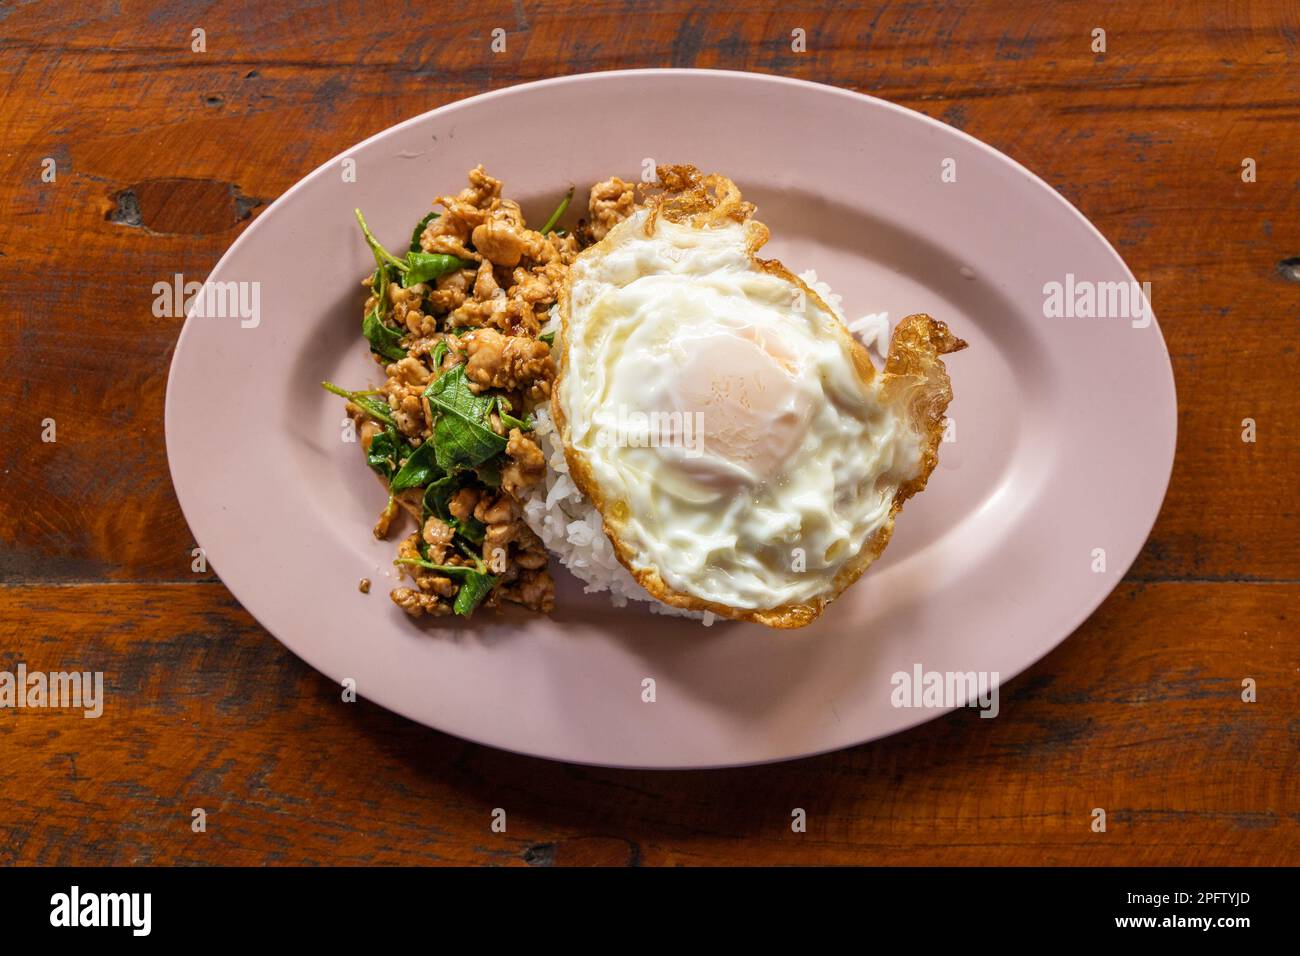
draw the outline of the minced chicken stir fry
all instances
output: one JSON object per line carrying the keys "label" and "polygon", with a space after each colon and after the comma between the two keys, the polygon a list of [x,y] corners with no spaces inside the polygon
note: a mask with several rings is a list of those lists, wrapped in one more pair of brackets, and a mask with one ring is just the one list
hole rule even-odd
{"label": "minced chicken stir fry", "polygon": [[376,261],[375,271],[363,281],[368,290],[361,330],[387,379],[379,389],[350,391],[326,381],[324,388],[348,399],[347,412],[356,424],[367,463],[388,486],[389,496],[373,532],[383,540],[403,509],[417,521],[417,529],[399,543],[396,563],[415,584],[394,589],[390,598],[410,615],[470,615],[476,607],[511,601],[544,613],[554,609],[554,588],[543,544],[521,518],[522,492],[545,478],[545,459],[531,433],[533,407],[548,400],[555,371],[548,336],[540,335],[568,267],[582,248],[598,239],[635,209],[634,185],[613,177],[591,188],[588,219],[570,233],[555,228],[573,195],[572,189],[540,230],[528,229],[517,203],[501,196],[501,184],[479,166],[469,173],[469,186],[455,195],[435,199],[443,208],[421,218],[402,257],[393,255],[374,238],[359,210],[356,215]]}

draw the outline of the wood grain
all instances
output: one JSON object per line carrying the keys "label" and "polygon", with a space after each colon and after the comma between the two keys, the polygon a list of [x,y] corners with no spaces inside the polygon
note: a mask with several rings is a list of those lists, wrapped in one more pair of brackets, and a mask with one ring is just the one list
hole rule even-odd
{"label": "wood grain", "polygon": [[[1300,254],[1300,7],[1276,3],[1098,6],[1082,3],[772,3],[615,2],[381,6],[127,3],[112,6],[0,4],[1,277],[7,321],[0,323],[0,596],[3,666],[104,669],[111,687],[107,713],[97,721],[62,713],[0,713],[0,861],[31,863],[485,862],[526,864],[783,862],[932,863],[1300,863],[1296,616],[1300,606],[1298,283],[1278,263]],[[1125,584],[1072,639],[1008,688],[1003,717],[987,722],[958,713],[891,740],[781,767],[714,773],[648,774],[590,770],[499,754],[409,724],[365,703],[351,705],[253,623],[214,577],[190,572],[191,539],[170,485],[162,436],[163,390],[180,320],[152,315],[153,283],[180,273],[201,278],[245,225],[307,171],[366,136],[435,105],[531,79],[594,70],[660,65],[744,69],[812,79],[879,95],[955,125],[1021,161],[1072,200],[1147,281],[1174,364],[1180,403],[1178,457],[1163,513]],[[808,809],[808,833],[790,833],[790,808]],[[490,832],[491,808],[508,809],[508,834]],[[210,812],[207,834],[189,832],[194,806]],[[1242,678],[1259,681],[1259,703],[1240,702]],[[1090,832],[1090,810],[1108,810],[1108,833]],[[1094,27],[1108,31],[1105,54],[1090,50]],[[1242,419],[1257,421],[1258,441],[1241,442]],[[806,30],[807,53],[790,51],[793,29]],[[490,52],[492,29],[506,30],[506,52]],[[1257,161],[1257,182],[1242,182],[1244,158]],[[205,30],[206,52],[191,51],[192,29]],[[47,418],[57,421],[57,443],[40,440]]]}
{"label": "wood grain", "polygon": [[[1244,864],[1294,862],[1297,844],[1298,692],[1294,648],[1295,584],[1124,584],[1070,640],[1003,690],[998,719],[957,712],[894,738],[835,754],[767,768],[667,773],[591,769],[505,754],[425,729],[366,702],[344,703],[340,687],[295,659],[264,633],[220,585],[80,585],[0,590],[3,647],[0,666],[50,670],[73,666],[106,674],[103,716],[48,710],[0,719],[0,747],[17,773],[6,774],[0,828],[0,863],[472,863],[538,865],[589,862],[668,864],[723,862],[925,864],[1051,863]],[[195,807],[207,813],[207,833],[189,830]],[[791,812],[806,810],[807,833],[791,832]],[[1259,701],[1243,703],[1241,683],[1255,680]],[[506,833],[490,829],[495,808],[506,810]],[[1106,833],[1092,832],[1092,811],[1107,813]]]}

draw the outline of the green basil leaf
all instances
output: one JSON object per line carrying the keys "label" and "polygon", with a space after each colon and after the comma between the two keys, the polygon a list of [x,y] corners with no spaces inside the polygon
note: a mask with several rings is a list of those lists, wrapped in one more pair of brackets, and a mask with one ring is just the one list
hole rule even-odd
{"label": "green basil leaf", "polygon": [[373,437],[367,454],[367,463],[374,470],[390,481],[399,467],[399,457],[405,443],[400,439],[395,428],[389,425],[381,432]]}
{"label": "green basil leaf", "polygon": [[434,571],[461,582],[453,607],[456,614],[468,617],[497,584],[498,578],[472,566],[452,565],[440,565],[423,559],[401,558],[395,561],[396,564],[417,566]]}
{"label": "green basil leaf", "polygon": [[418,283],[436,280],[463,267],[467,267],[473,263],[464,263],[458,257],[440,253],[408,252],[406,266],[402,276],[402,287],[408,288]]}
{"label": "green basil leaf", "polygon": [[435,346],[431,354],[431,367],[436,372],[441,366],[442,362],[449,350],[445,341],[440,340]]}
{"label": "green basil leaf", "polygon": [[433,446],[433,442],[429,440],[413,451],[390,481],[390,489],[395,493],[411,488],[424,486],[441,477],[443,473],[436,463],[436,450]]}
{"label": "green basil leaf", "polygon": [[434,516],[448,523],[454,532],[473,544],[481,545],[485,537],[486,527],[482,522],[470,515],[462,521],[451,514],[449,508],[449,502],[456,492],[470,483],[469,474],[463,472],[456,475],[448,475],[429,484],[423,497],[422,520],[426,521],[430,516]]}
{"label": "green basil leaf", "polygon": [[451,521],[452,517],[449,511],[449,502],[452,496],[464,485],[463,475],[446,475],[428,484],[422,502],[423,517],[427,520],[430,515],[435,516],[444,521]]}
{"label": "green basil leaf", "polygon": [[390,327],[383,322],[377,309],[367,313],[363,319],[362,327],[363,335],[370,344],[371,351],[387,359],[396,361],[407,357],[408,353],[399,343],[404,334]]}
{"label": "green basil leaf", "polygon": [[502,423],[507,429],[518,428],[522,431],[530,431],[533,427],[531,413],[521,420],[509,414],[512,407],[510,402],[503,396],[497,396],[497,413]]}
{"label": "green basil leaf", "polygon": [[479,573],[473,565],[445,565],[432,562],[426,559],[398,558],[393,562],[396,564],[416,566],[435,571],[457,580],[465,580],[470,574]]}
{"label": "green basil leaf", "polygon": [[331,382],[321,382],[322,387],[334,394],[347,399],[353,402],[371,417],[390,426],[396,425],[391,409],[385,401],[379,400],[372,396],[358,392],[345,390]]}
{"label": "green basil leaf", "polygon": [[475,469],[475,474],[484,485],[491,489],[499,489],[501,482],[501,464],[498,458],[484,462]]}
{"label": "green basil leaf", "polygon": [[548,347],[553,347],[555,336],[557,334],[553,331],[551,332],[545,333],[538,336],[538,339],[548,345]]}
{"label": "green basil leaf", "polygon": [[468,617],[474,610],[491,591],[497,582],[497,577],[472,570],[465,578],[457,594],[453,607],[456,614]]}
{"label": "green basil leaf", "polygon": [[463,521],[452,517],[449,523],[457,534],[474,544],[481,545],[485,539],[486,527],[484,523],[470,515]]}
{"label": "green basil leaf", "polygon": [[493,397],[476,395],[470,388],[465,376],[465,365],[459,365],[442,375],[428,387],[424,395],[439,412],[430,443],[435,444],[437,464],[447,473],[473,468],[501,453],[506,448],[507,440],[493,431],[487,422],[494,403]]}
{"label": "green basil leaf", "polygon": [[439,217],[439,212],[435,211],[431,211],[422,218],[417,224],[413,231],[409,251],[412,252],[421,252],[422,248],[420,243],[420,239],[424,230],[430,222]]}

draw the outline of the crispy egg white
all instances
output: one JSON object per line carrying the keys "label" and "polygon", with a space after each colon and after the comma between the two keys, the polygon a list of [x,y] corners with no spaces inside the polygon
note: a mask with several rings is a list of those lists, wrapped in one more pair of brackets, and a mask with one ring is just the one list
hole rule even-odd
{"label": "crispy egg white", "polygon": [[[901,355],[893,374],[876,375],[865,352],[825,302],[778,263],[753,256],[768,234],[726,179],[717,201],[688,166],[683,169],[685,202],[640,209],[579,256],[561,292],[561,364],[551,403],[574,479],[599,510],[619,558],[654,596],[670,604],[778,626],[799,626],[811,620],[883,550],[902,500],[922,487],[934,463],[937,432],[951,391],[937,354],[963,345],[925,315],[904,320],[913,354]],[[930,366],[906,370],[907,358],[924,360],[930,331]]]}

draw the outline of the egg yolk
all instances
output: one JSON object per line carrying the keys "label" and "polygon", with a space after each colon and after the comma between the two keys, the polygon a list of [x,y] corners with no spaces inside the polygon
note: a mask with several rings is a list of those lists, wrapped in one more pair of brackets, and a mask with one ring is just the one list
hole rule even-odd
{"label": "egg yolk", "polygon": [[[736,467],[724,470],[731,484],[760,483],[779,473],[802,442],[810,412],[798,386],[799,364],[779,344],[751,325],[736,329],[680,338],[673,343],[673,351],[679,359],[676,376],[666,392],[674,410],[685,414],[697,413],[703,436],[702,455],[686,460],[687,468],[693,460],[704,470],[719,459]],[[721,477],[713,467],[711,485]]]}

